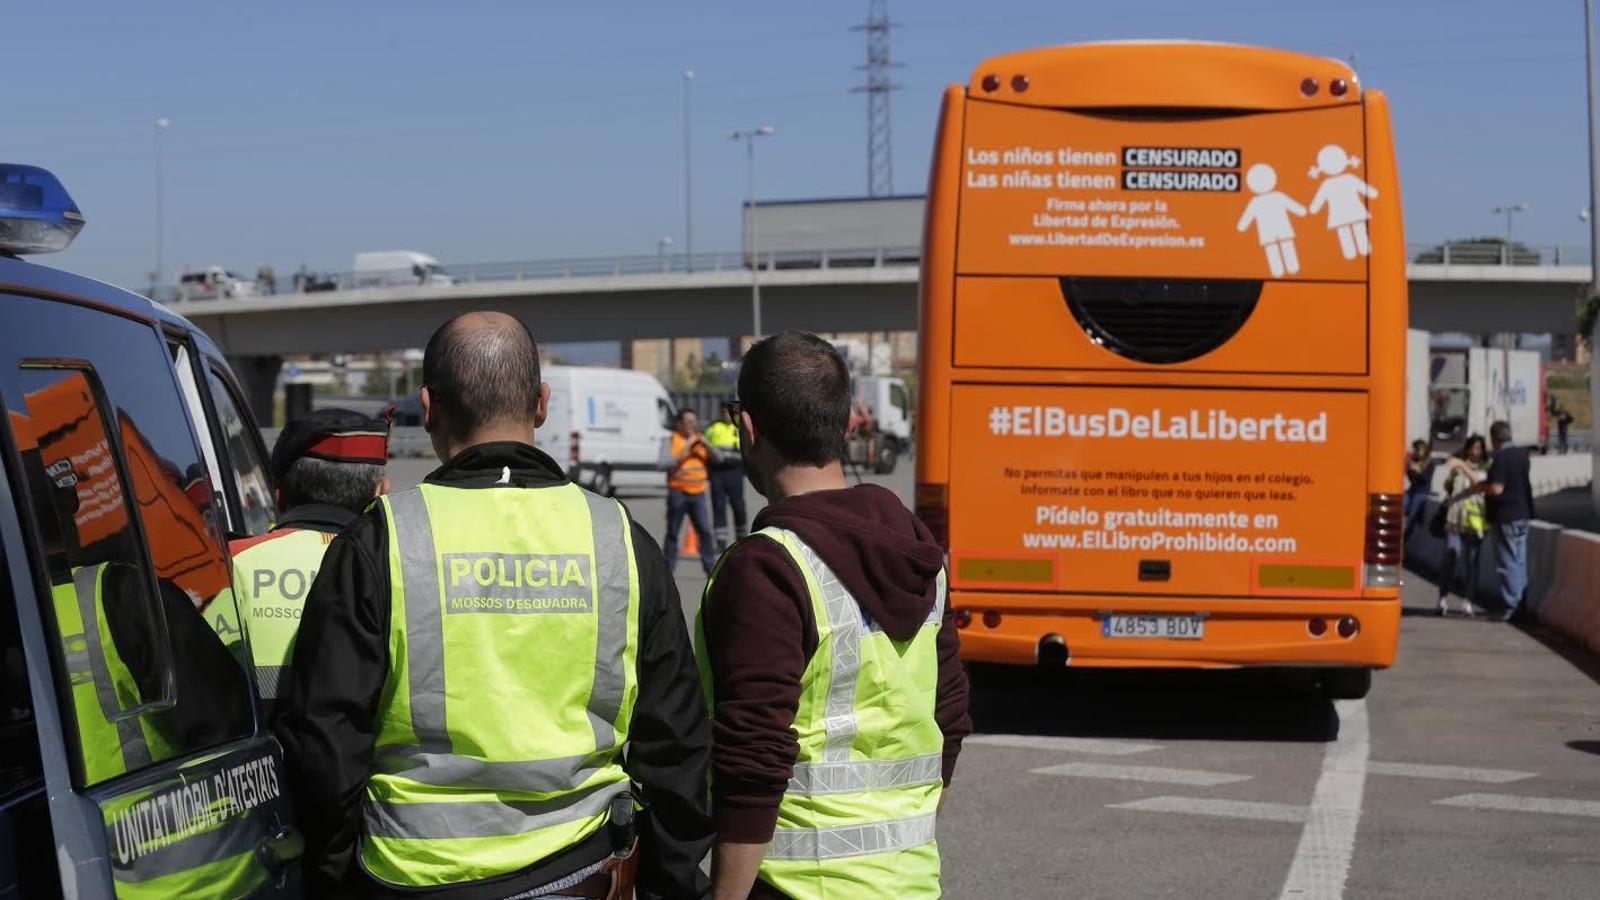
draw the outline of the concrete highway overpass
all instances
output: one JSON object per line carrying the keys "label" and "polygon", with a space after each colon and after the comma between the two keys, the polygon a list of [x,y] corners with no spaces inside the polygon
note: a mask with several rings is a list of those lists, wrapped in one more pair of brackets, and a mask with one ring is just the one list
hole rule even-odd
{"label": "concrete highway overpass", "polygon": [[[442,320],[467,310],[490,309],[511,313],[529,324],[540,342],[594,341],[747,334],[750,330],[750,272],[730,265],[714,271],[631,271],[619,262],[613,273],[468,281],[452,285],[373,288],[234,299],[176,301],[169,306],[203,328],[233,360],[255,404],[268,403],[282,355],[371,352],[421,346]],[[1591,278],[1588,265],[1409,265],[1412,327],[1434,331],[1572,333],[1576,303]],[[917,328],[917,266],[880,259],[871,264],[845,267],[780,268],[761,272],[764,330],[771,332],[793,328],[824,332],[903,331]]]}

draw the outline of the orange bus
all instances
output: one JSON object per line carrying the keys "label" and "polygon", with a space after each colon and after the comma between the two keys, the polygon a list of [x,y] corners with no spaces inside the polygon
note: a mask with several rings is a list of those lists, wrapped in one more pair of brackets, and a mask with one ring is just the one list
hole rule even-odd
{"label": "orange bus", "polygon": [[922,266],[917,510],[950,551],[951,600],[970,662],[1108,667],[1313,666],[1329,696],[1363,697],[1374,669],[1393,664],[1398,635],[1407,284],[1399,191],[1387,102],[1342,62],[1267,49],[1180,42],[1134,42],[1059,47],[996,57],[946,92],[932,165]]}

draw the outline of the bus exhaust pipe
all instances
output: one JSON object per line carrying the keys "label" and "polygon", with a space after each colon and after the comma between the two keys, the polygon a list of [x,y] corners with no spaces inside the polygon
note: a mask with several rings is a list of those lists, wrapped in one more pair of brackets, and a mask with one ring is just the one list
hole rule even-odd
{"label": "bus exhaust pipe", "polygon": [[1068,647],[1064,638],[1060,634],[1052,633],[1042,638],[1039,643],[1037,653],[1038,667],[1046,669],[1067,667],[1070,655]]}

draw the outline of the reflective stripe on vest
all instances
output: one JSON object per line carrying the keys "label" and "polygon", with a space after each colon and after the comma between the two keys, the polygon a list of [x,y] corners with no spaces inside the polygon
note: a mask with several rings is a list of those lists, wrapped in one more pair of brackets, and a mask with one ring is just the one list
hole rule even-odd
{"label": "reflective stripe on vest", "polygon": [[138,704],[138,691],[113,642],[106,640],[103,595],[105,564],[80,568],[73,573],[73,587],[58,586],[54,592],[58,625],[61,631],[78,728],[86,782],[92,785],[152,763],[150,746],[138,716],[124,716],[117,684]]}
{"label": "reflective stripe on vest", "polygon": [[[515,871],[584,838],[603,824],[611,800],[630,786],[619,762],[636,689],[631,672],[637,649],[637,588],[628,519],[618,503],[572,486],[536,489],[504,488],[466,489],[427,486],[384,498],[391,530],[390,569],[398,600],[391,622],[391,672],[384,696],[396,698],[384,711],[364,809],[363,863],[372,874],[387,882],[418,886],[477,880]],[[508,719],[493,704],[497,686],[514,695],[571,698],[585,707],[576,722],[559,708]],[[593,643],[527,648],[520,642],[530,636],[593,632]],[[517,644],[496,645],[495,635],[520,628]],[[499,672],[500,684],[473,681],[487,671]],[[503,625],[484,624],[484,616],[515,617]],[[449,842],[419,853],[417,841]],[[576,547],[574,534],[587,535],[587,547]],[[574,650],[570,666],[560,654]]]}
{"label": "reflective stripe on vest", "polygon": [[246,547],[233,556],[233,592],[239,616],[249,630],[249,644],[261,698],[276,700],[282,669],[289,664],[308,591],[333,536],[313,530],[286,529]]}
{"label": "reflective stripe on vest", "polygon": [[932,843],[935,838],[935,814],[931,813],[905,819],[820,829],[787,829],[776,832],[766,854],[767,859],[793,861],[839,859],[911,849]]}

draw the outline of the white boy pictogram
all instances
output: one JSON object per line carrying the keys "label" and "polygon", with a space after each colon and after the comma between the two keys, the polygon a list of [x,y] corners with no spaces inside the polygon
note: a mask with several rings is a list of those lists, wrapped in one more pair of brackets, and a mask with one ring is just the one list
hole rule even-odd
{"label": "white boy pictogram", "polygon": [[1281,277],[1286,273],[1297,274],[1300,270],[1291,215],[1305,217],[1307,209],[1285,193],[1275,190],[1278,175],[1270,165],[1259,163],[1251,166],[1246,175],[1246,184],[1256,196],[1249,201],[1237,226],[1238,231],[1244,231],[1254,222],[1273,277]]}

